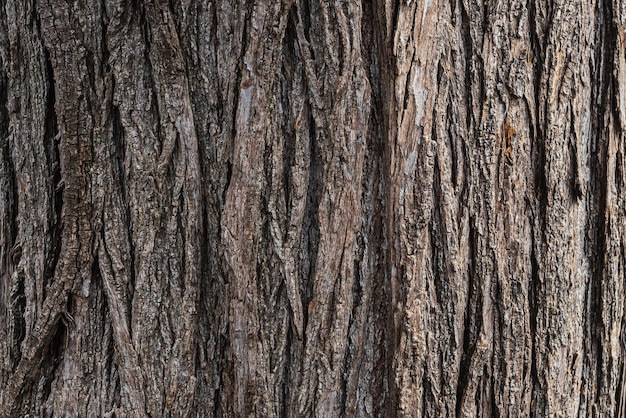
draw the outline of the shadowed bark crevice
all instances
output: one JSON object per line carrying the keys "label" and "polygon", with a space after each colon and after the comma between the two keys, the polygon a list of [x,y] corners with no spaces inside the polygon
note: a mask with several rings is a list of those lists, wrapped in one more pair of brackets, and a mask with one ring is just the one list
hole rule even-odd
{"label": "shadowed bark crevice", "polygon": [[310,163],[305,212],[303,221],[302,238],[303,247],[307,249],[301,257],[303,292],[302,294],[304,310],[304,325],[303,330],[307,329],[309,315],[312,308],[310,304],[313,296],[313,288],[319,244],[320,225],[319,212],[319,207],[323,192],[322,163],[318,148],[315,124],[312,113],[309,113],[309,123]]}
{"label": "shadowed bark crevice", "polygon": [[[0,191],[0,246],[0,340],[7,341],[13,341],[0,349],[5,359],[0,365],[0,385],[4,385],[9,372],[13,370],[21,354],[20,345],[25,335],[25,326],[23,318],[25,303],[23,284],[10,278],[20,261],[22,248],[16,241],[17,235],[17,189],[14,165],[11,153],[12,145],[10,139],[8,103],[8,84],[5,59],[4,53],[0,57]],[[0,10],[0,30],[6,30],[6,16]],[[0,51],[5,52],[4,38],[0,42]]]}
{"label": "shadowed bark crevice", "polygon": [[9,348],[9,363],[11,370],[15,370],[22,356],[21,344],[26,336],[26,325],[24,319],[24,313],[26,306],[26,299],[24,285],[25,275],[19,271],[15,273],[16,277],[12,281],[13,286],[10,291],[9,298],[8,297],[10,310],[8,319],[9,323],[9,332],[12,338],[12,344]]}
{"label": "shadowed bark crevice", "polygon": [[463,329],[462,333],[463,339],[456,394],[456,401],[455,410],[457,416],[463,416],[463,406],[465,402],[467,389],[471,379],[472,358],[476,349],[475,347],[477,337],[476,332],[479,328],[478,324],[474,324],[474,319],[480,310],[476,300],[477,285],[475,260],[477,248],[477,232],[472,218],[470,217],[469,223],[468,246],[468,258],[470,262],[467,273],[468,280],[467,301],[464,312]]}
{"label": "shadowed bark crevice", "polygon": [[52,63],[50,59],[48,51],[44,49],[46,66],[46,78],[48,83],[46,87],[47,96],[44,135],[46,144],[46,154],[50,173],[49,177],[52,190],[52,201],[50,206],[53,210],[50,217],[51,253],[46,258],[46,266],[44,272],[44,276],[45,280],[52,279],[60,256],[62,239],[61,239],[63,227],[62,221],[64,182],[61,175],[59,149],[61,133],[59,131],[55,107],[56,103],[54,75]]}

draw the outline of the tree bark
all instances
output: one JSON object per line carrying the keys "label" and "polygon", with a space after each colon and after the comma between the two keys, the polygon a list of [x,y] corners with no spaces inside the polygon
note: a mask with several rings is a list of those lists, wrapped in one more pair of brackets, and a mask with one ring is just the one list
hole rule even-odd
{"label": "tree bark", "polygon": [[0,416],[142,416],[277,416],[534,417],[625,416],[626,296],[626,2],[583,0],[426,0],[283,0],[153,0],[0,0]]}

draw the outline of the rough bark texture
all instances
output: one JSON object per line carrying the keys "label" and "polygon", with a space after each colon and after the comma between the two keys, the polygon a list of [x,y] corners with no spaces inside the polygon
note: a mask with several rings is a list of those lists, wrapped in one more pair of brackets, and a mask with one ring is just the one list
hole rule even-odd
{"label": "rough bark texture", "polygon": [[276,416],[537,417],[626,416],[625,317],[626,281],[626,3],[616,0],[370,0],[153,0],[0,0],[0,416],[140,416]]}

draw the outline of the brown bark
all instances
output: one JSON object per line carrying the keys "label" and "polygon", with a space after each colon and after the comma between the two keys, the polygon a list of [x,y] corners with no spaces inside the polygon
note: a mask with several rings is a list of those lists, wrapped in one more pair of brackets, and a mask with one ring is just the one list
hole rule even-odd
{"label": "brown bark", "polygon": [[0,416],[329,416],[537,416],[624,416],[626,259],[625,143],[626,109],[626,7],[624,3],[564,0],[459,1],[247,0],[222,1],[179,0],[131,1],[0,0]]}

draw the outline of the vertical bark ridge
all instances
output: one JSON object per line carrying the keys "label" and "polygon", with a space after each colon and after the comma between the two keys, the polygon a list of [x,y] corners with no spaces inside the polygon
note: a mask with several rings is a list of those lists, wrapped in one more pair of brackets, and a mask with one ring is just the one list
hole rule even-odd
{"label": "vertical bark ridge", "polygon": [[[544,392],[544,401],[536,405],[536,413],[573,415],[579,410],[582,361],[582,340],[585,303],[584,298],[589,273],[584,255],[585,220],[587,208],[586,201],[578,199],[571,187],[571,175],[581,177],[571,165],[572,160],[567,157],[570,143],[575,143],[581,135],[589,136],[590,74],[587,66],[590,40],[584,38],[590,32],[580,32],[580,27],[592,27],[591,14],[583,13],[583,9],[588,10],[592,7],[553,4],[562,11],[554,14],[550,21],[550,26],[546,34],[546,46],[541,77],[539,95],[542,99],[538,108],[539,128],[544,144],[545,161],[546,203],[541,209],[545,214],[545,225],[543,233],[543,256],[539,288],[540,297],[537,303],[542,306],[537,319],[537,368],[545,384],[541,388]],[[582,84],[574,92],[572,85],[574,79],[583,80]],[[586,156],[582,170],[588,166]]]}
{"label": "vertical bark ridge", "polygon": [[310,2],[307,9],[299,8],[300,19],[308,12],[311,25],[308,29],[300,20],[299,44],[306,65],[307,83],[312,101],[312,120],[315,130],[315,146],[320,158],[320,174],[323,186],[317,202],[319,225],[318,249],[315,260],[311,260],[312,269],[311,273],[312,285],[307,308],[307,324],[304,332],[305,346],[302,359],[303,383],[297,395],[299,409],[295,413],[299,415],[312,413],[330,416],[343,414],[346,406],[345,381],[346,366],[354,355],[345,339],[348,334],[354,302],[356,233],[361,227],[362,180],[368,128],[371,89],[364,70],[360,47],[362,10],[360,4],[339,2],[329,3]]}
{"label": "vertical bark ridge", "polygon": [[[118,403],[111,412],[123,414],[133,411],[139,416],[148,416],[147,383],[141,367],[140,348],[133,335],[138,325],[133,322],[134,316],[135,291],[141,292],[141,271],[138,265],[142,257],[143,242],[138,242],[132,233],[141,227],[135,226],[137,211],[132,205],[137,193],[137,182],[146,183],[141,171],[142,152],[147,153],[152,150],[141,142],[137,143],[140,131],[148,140],[154,137],[141,129],[146,126],[135,122],[144,118],[141,110],[152,110],[150,100],[146,109],[143,100],[148,95],[146,83],[138,66],[145,62],[146,51],[141,49],[143,35],[140,28],[138,10],[133,10],[128,3],[120,2],[108,2],[105,10],[108,23],[104,33],[105,49],[109,58],[107,64],[110,93],[107,141],[103,141],[98,151],[102,165],[98,171],[101,175],[102,200],[99,207],[102,227],[99,238],[98,258],[100,272],[112,323],[115,346],[119,353],[117,364],[121,388]],[[132,49],[126,50],[126,42],[132,45]],[[115,188],[115,180],[124,186]],[[133,119],[133,109],[138,114]]]}
{"label": "vertical bark ridge", "polygon": [[[10,300],[11,272],[15,264],[13,255],[19,256],[19,250],[14,253],[13,248],[16,234],[15,215],[17,197],[15,179],[15,175],[11,153],[12,148],[9,141],[8,78],[9,49],[6,11],[4,7],[0,12],[0,61],[0,179],[0,186],[2,193],[0,200],[0,300],[3,304],[0,310],[0,340],[9,341],[13,338],[10,334],[13,320],[10,315],[11,306],[6,302]],[[0,355],[3,359],[0,369],[0,387],[4,387],[11,371],[11,355],[9,349],[10,344],[0,344]],[[18,302],[15,306],[17,312],[23,311]],[[17,342],[21,342],[18,335]]]}
{"label": "vertical bark ridge", "polygon": [[[21,342],[20,336],[15,334],[11,329],[17,325],[9,312],[14,309],[17,313],[24,312],[19,298],[24,291],[11,292],[11,274],[14,257],[13,248],[17,231],[15,222],[17,201],[15,170],[11,153],[11,145],[9,141],[9,119],[8,68],[10,58],[6,11],[4,7],[0,12],[0,68],[0,137],[0,187],[3,191],[0,200],[0,300],[4,304],[0,310],[0,340],[5,341],[15,340],[17,344],[0,344],[0,354],[3,360],[0,369],[0,388],[5,386],[12,368],[10,346],[17,345]],[[19,251],[14,256],[20,256]]]}
{"label": "vertical bark ridge", "polygon": [[[9,128],[8,144],[11,148],[10,155],[14,167],[18,201],[15,216],[18,236],[13,244],[14,258],[12,281],[27,276],[31,279],[24,284],[24,295],[28,301],[24,319],[27,332],[31,331],[44,299],[43,288],[46,280],[43,276],[43,266],[49,246],[45,237],[47,230],[50,207],[51,188],[47,181],[48,169],[45,158],[45,146],[43,141],[30,140],[32,135],[43,139],[46,113],[47,84],[45,78],[46,69],[44,48],[33,27],[26,28],[19,24],[28,21],[32,12],[32,4],[16,4],[9,3],[7,7],[8,35],[8,91],[19,91],[21,95],[10,95],[8,100]],[[37,130],[31,133],[27,132],[27,126],[37,126]],[[38,237],[39,244],[29,237]],[[30,238],[23,242],[22,235]],[[25,258],[20,256],[25,253],[30,255]]]}
{"label": "vertical bark ridge", "polygon": [[[463,235],[463,221],[456,203],[460,191],[454,187],[450,169],[453,159],[459,158],[450,145],[459,138],[449,131],[447,121],[466,119],[448,105],[461,93],[452,82],[463,61],[462,51],[457,50],[446,56],[445,50],[454,43],[455,35],[449,25],[451,11],[448,3],[408,3],[398,5],[397,18],[392,36],[394,73],[393,91],[396,106],[390,106],[390,126],[388,131],[389,195],[388,217],[389,221],[392,304],[394,310],[395,344],[394,367],[399,415],[410,416],[419,413],[425,415],[454,415],[456,390],[463,337],[460,322],[464,319],[456,314],[464,311],[466,286],[458,286],[467,279],[463,272],[463,254],[457,250]],[[466,164],[462,157],[457,163],[460,168]],[[463,127],[459,125],[460,135],[464,136]],[[458,172],[464,175],[462,167]]]}
{"label": "vertical bark ridge", "polygon": [[9,337],[13,344],[9,345],[8,369],[12,377],[2,382],[3,386],[0,415],[9,414],[22,386],[29,383],[28,375],[36,364],[36,356],[45,351],[46,345],[52,337],[54,321],[40,320],[49,313],[45,311],[46,285],[50,277],[45,277],[45,264],[53,251],[49,236],[50,220],[54,218],[52,200],[53,186],[48,178],[52,170],[47,159],[46,141],[51,144],[54,138],[46,137],[47,98],[50,93],[46,75],[46,61],[45,50],[36,25],[27,24],[35,20],[33,2],[6,2],[5,11],[7,44],[3,56],[8,78],[7,89],[9,93],[7,104],[9,128],[6,138],[9,148],[9,167],[13,166],[16,203],[13,210],[12,218],[17,228],[11,247],[12,253],[11,264],[6,271],[11,275],[8,282],[9,298]]}
{"label": "vertical bark ridge", "polygon": [[187,15],[187,26],[179,20],[181,46],[187,65],[198,70],[188,72],[189,86],[195,126],[199,143],[204,209],[204,231],[206,250],[202,250],[204,259],[200,284],[199,331],[200,336],[198,357],[203,370],[196,393],[196,408],[207,416],[232,414],[232,365],[230,353],[228,321],[223,320],[230,314],[230,298],[222,242],[224,205],[233,174],[233,156],[232,151],[241,78],[241,63],[245,50],[245,27],[250,15],[250,2],[213,2],[205,4],[194,2],[185,7],[175,8],[177,16]]}
{"label": "vertical bark ridge", "polygon": [[602,18],[605,25],[600,40],[603,46],[601,63],[603,88],[602,98],[598,97],[594,114],[601,115],[602,125],[597,126],[597,138],[594,145],[598,150],[595,176],[607,179],[595,193],[599,198],[597,212],[604,215],[596,218],[597,237],[605,237],[599,243],[597,253],[592,254],[603,258],[603,266],[596,266],[600,271],[595,281],[597,291],[599,295],[599,305],[594,316],[602,326],[598,326],[600,346],[598,348],[596,369],[598,386],[595,390],[592,407],[600,414],[611,414],[615,416],[624,416],[624,360],[621,354],[624,349],[624,302],[620,294],[624,292],[624,256],[625,238],[623,222],[617,221],[625,215],[624,196],[622,192],[624,183],[624,123],[625,107],[623,86],[626,79],[624,73],[626,59],[624,53],[626,10],[623,5],[615,2],[602,2]]}
{"label": "vertical bark ridge", "polygon": [[[80,415],[93,408],[104,413],[110,406],[110,400],[97,404],[87,401],[98,393],[99,381],[104,381],[109,374],[107,362],[100,362],[94,357],[83,357],[79,353],[99,352],[101,357],[107,358],[110,329],[106,324],[103,295],[95,276],[95,232],[92,224],[94,192],[92,180],[93,145],[99,134],[100,113],[95,111],[104,94],[103,85],[99,76],[100,62],[93,55],[101,50],[97,36],[93,45],[82,30],[75,30],[70,37],[59,36],[61,32],[73,30],[76,22],[69,18],[68,9],[56,3],[38,3],[34,15],[49,54],[49,70],[47,76],[55,83],[50,85],[55,91],[49,93],[54,100],[54,112],[50,112],[46,125],[51,134],[58,128],[51,156],[55,159],[58,152],[58,175],[54,172],[47,178],[53,182],[55,210],[61,211],[56,228],[58,236],[50,235],[61,241],[56,254],[47,258],[54,265],[45,269],[53,273],[44,304],[48,306],[47,312],[38,317],[36,331],[24,346],[29,350],[40,351],[44,348],[35,348],[44,341],[62,336],[64,355],[59,360],[59,368],[50,384],[51,396],[46,401],[46,414],[67,410]],[[67,66],[84,75],[78,84],[76,73],[62,71]],[[83,11],[99,16],[100,6],[92,10]],[[98,321],[99,326],[89,326],[89,319]],[[82,400],[80,405],[71,400],[71,395]],[[88,25],[83,29],[90,34],[95,30]],[[74,53],[65,56],[63,51],[69,49]],[[81,19],[79,11],[72,17]],[[21,360],[28,360],[28,355]]]}
{"label": "vertical bark ridge", "polygon": [[[160,132],[163,137],[156,173],[170,180],[156,185],[161,192],[165,189],[172,188],[164,197],[173,204],[173,210],[165,215],[164,225],[168,235],[158,244],[164,249],[169,249],[167,263],[163,271],[170,272],[164,278],[169,286],[165,293],[165,309],[169,311],[167,321],[172,335],[169,341],[171,356],[168,367],[164,372],[165,382],[155,379],[154,386],[160,388],[164,382],[166,392],[161,408],[183,415],[187,415],[192,405],[196,385],[195,368],[196,313],[198,300],[199,260],[199,234],[202,229],[200,190],[200,172],[197,140],[193,117],[188,83],[185,76],[187,67],[182,53],[174,20],[167,2],[146,4],[146,13],[151,40],[149,57],[154,73],[158,111],[160,118]],[[150,357],[154,356],[151,347],[148,351]],[[178,251],[172,255],[172,249],[178,247]]]}
{"label": "vertical bark ridge", "polygon": [[[267,230],[266,219],[268,196],[262,191],[272,184],[266,173],[272,169],[266,154],[277,136],[278,128],[275,112],[267,112],[276,106],[276,72],[290,4],[258,2],[250,3],[251,13],[244,32],[244,52],[240,70],[240,80],[235,119],[232,154],[232,171],[222,215],[221,232],[225,267],[229,288],[230,309],[228,313],[230,320],[229,332],[234,392],[227,408],[235,414],[242,415],[253,413],[263,415],[277,415],[280,410],[277,400],[281,391],[277,386],[275,373],[282,374],[282,370],[274,370],[272,365],[276,349],[280,350],[281,342],[276,341],[278,348],[270,341],[262,324],[267,323],[267,331],[274,329],[277,339],[285,338],[285,324],[280,315],[274,319],[269,311],[275,284],[269,280],[273,276],[267,258],[271,256],[262,243],[277,232]],[[246,211],[248,216],[240,217],[241,211]]]}

